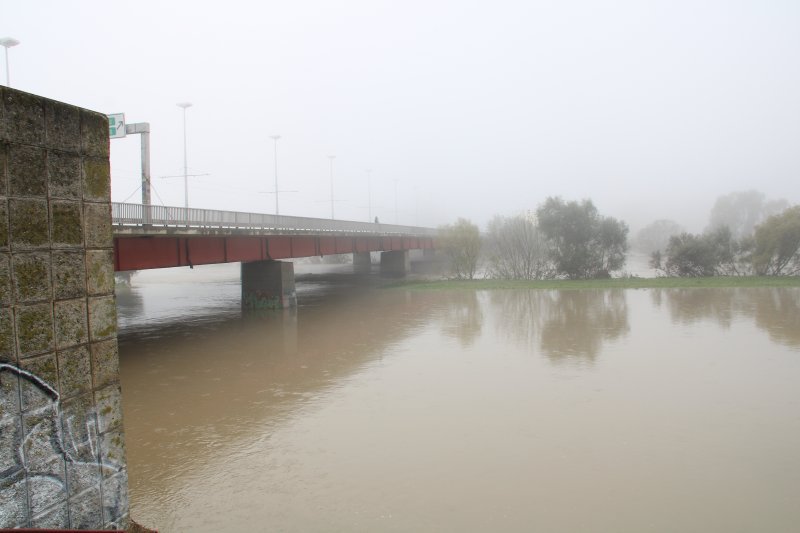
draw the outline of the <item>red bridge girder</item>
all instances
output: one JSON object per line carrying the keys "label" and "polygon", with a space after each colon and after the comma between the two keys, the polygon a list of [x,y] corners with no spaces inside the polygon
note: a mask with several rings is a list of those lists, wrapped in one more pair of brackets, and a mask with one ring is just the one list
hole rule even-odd
{"label": "red bridge girder", "polygon": [[369,237],[295,236],[284,235],[280,236],[118,236],[114,238],[115,271],[137,270],[209,264],[318,256],[357,252],[430,249],[435,247],[434,239],[429,237]]}

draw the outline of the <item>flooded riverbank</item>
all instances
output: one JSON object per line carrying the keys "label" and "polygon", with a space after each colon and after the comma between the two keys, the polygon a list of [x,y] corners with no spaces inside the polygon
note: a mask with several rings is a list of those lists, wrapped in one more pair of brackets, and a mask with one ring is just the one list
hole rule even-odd
{"label": "flooded riverbank", "polygon": [[202,281],[144,281],[119,295],[121,372],[133,518],[160,531],[443,531],[792,531],[800,519],[795,503],[800,491],[800,390],[800,289],[675,289],[552,291],[411,291],[381,288],[349,276],[322,276],[298,282],[298,310],[242,317],[235,275]]}

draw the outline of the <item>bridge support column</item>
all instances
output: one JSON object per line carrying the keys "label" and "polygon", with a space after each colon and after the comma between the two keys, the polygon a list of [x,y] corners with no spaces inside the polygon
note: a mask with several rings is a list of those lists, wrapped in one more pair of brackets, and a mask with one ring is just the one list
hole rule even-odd
{"label": "bridge support column", "polygon": [[436,257],[436,250],[432,248],[425,248],[427,249],[423,249],[423,260],[426,261],[434,261]]}
{"label": "bridge support column", "polygon": [[353,255],[353,261],[354,271],[358,273],[368,273],[371,268],[371,252],[354,252]]}
{"label": "bridge support column", "polygon": [[245,262],[241,263],[242,308],[251,310],[288,308],[296,306],[296,296],[293,263],[268,260],[267,261]]}
{"label": "bridge support column", "polygon": [[410,260],[408,251],[404,250],[398,250],[394,251],[381,252],[381,275],[390,276],[395,276],[400,277],[405,276],[410,269]]}

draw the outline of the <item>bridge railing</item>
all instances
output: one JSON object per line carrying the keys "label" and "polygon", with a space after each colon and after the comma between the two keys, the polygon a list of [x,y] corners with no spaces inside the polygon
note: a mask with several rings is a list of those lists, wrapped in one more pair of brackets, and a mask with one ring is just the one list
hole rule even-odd
{"label": "bridge railing", "polygon": [[388,234],[424,236],[436,236],[438,230],[422,227],[290,216],[178,207],[121,203],[113,202],[112,207],[112,216],[113,224],[121,226],[150,226],[219,229],[227,228],[271,231],[354,233]]}

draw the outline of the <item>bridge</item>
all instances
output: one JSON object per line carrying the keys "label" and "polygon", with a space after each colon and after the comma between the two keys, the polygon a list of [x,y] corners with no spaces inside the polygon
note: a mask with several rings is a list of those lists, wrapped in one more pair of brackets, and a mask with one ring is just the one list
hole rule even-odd
{"label": "bridge", "polygon": [[404,276],[409,268],[409,250],[420,249],[429,254],[434,249],[436,230],[430,228],[291,216],[121,203],[111,203],[114,240],[114,271],[122,271],[235,262],[242,262],[242,305],[246,308],[281,308],[296,305],[292,263],[276,261],[282,259],[352,253],[355,268],[365,268],[371,264],[371,252],[381,252],[381,272],[385,275]]}
{"label": "bridge", "polygon": [[124,203],[111,203],[116,271],[133,270],[218,263],[284,259],[349,253],[362,254],[374,251],[407,251],[413,249],[433,249],[437,232],[432,228],[303,217],[176,207],[154,206]]}
{"label": "bridge", "polygon": [[287,307],[295,304],[293,263],[281,259],[353,252],[356,266],[370,260],[370,252],[381,252],[382,271],[403,275],[408,268],[408,250],[432,251],[436,243],[435,229],[261,214],[111,203],[108,116],[0,85],[0,503],[0,528],[93,529],[127,529],[129,509],[116,332],[114,271],[233,262],[242,263],[242,304],[248,308]]}

